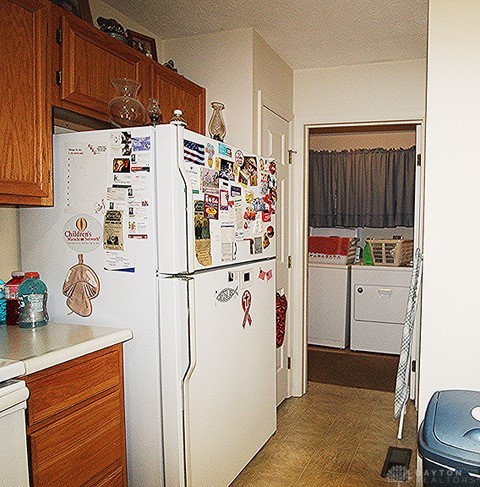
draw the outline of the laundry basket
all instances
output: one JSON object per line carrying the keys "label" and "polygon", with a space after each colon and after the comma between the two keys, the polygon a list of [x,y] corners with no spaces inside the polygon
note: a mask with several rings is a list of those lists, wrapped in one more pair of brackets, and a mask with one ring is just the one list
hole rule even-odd
{"label": "laundry basket", "polygon": [[387,240],[377,240],[371,239],[367,241],[370,247],[371,253],[373,260],[373,264],[379,266],[396,266],[394,267],[406,266],[410,264],[413,258],[413,240],[401,240],[397,239]]}

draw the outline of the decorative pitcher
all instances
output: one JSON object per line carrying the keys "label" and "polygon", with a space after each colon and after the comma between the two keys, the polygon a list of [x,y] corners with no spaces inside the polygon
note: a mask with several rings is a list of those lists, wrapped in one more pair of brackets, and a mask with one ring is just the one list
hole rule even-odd
{"label": "decorative pitcher", "polygon": [[146,118],[146,112],[145,108],[140,101],[136,99],[139,89],[141,85],[138,81],[124,78],[120,79],[113,79],[111,82],[116,91],[117,96],[110,100],[108,107],[111,123],[118,127],[126,127],[141,126],[145,124]]}

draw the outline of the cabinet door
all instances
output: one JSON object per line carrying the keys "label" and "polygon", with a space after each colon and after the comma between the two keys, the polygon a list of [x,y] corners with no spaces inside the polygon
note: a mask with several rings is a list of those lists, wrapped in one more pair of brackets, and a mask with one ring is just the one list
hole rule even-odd
{"label": "cabinet door", "polygon": [[49,85],[47,81],[50,60],[47,38],[50,4],[43,0],[9,0],[1,2],[0,15],[0,63],[2,71],[0,89],[2,108],[0,118],[0,152],[2,156],[0,167],[0,204],[50,204],[52,199],[50,177],[52,166],[51,145],[51,114]]}
{"label": "cabinet door", "polygon": [[[151,85],[149,97],[150,96],[158,99],[162,112],[164,123],[168,123],[172,116],[175,109],[181,109],[188,125],[188,129],[198,133],[205,134],[205,89],[187,79],[175,72],[157,63],[150,62],[150,75]],[[144,99],[143,102],[147,105],[149,101]]]}
{"label": "cabinet door", "polygon": [[124,465],[125,447],[123,432],[123,403],[121,391],[115,389],[110,394],[64,416],[54,423],[39,429],[29,434],[29,444],[32,457],[31,468],[33,483],[34,487],[66,486],[73,487],[89,485],[100,485],[105,477],[112,477],[112,473],[116,472],[117,477],[124,477]]}
{"label": "cabinet door", "polygon": [[61,48],[60,61],[61,65],[60,100],[62,106],[76,112],[106,120],[108,119],[108,102],[116,95],[110,80],[117,78],[125,78],[138,80],[138,71],[140,63],[146,60],[144,56],[82,21],[70,15],[62,15],[61,20]]}

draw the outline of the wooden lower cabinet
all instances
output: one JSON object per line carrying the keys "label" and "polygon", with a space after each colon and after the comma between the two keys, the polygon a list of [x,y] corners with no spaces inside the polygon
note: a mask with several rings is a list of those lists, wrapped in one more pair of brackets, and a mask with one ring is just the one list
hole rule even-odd
{"label": "wooden lower cabinet", "polygon": [[126,474],[125,422],[124,413],[122,346],[116,345],[27,376],[26,381],[31,394],[27,406],[27,433],[29,452],[31,486],[53,486],[95,486],[114,487],[127,485]]}

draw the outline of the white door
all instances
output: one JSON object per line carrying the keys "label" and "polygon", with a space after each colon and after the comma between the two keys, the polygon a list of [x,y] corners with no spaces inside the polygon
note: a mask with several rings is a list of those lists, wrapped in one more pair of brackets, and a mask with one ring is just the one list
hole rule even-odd
{"label": "white door", "polygon": [[[262,127],[261,156],[266,157],[274,157],[277,163],[277,185],[278,199],[276,207],[276,274],[277,290],[284,291],[289,301],[289,267],[288,262],[290,253],[289,242],[289,162],[288,157],[289,135],[289,123],[284,119],[263,105],[262,110]],[[288,378],[288,361],[289,345],[288,341],[290,320],[289,319],[289,309],[287,308],[286,330],[284,344],[277,349],[277,406],[289,395]]]}
{"label": "white door", "polygon": [[[417,161],[415,181],[415,209],[414,232],[414,251],[419,247],[423,254],[424,204],[425,168],[423,153],[423,125],[419,124],[416,128],[416,149]],[[420,350],[420,342],[422,294],[421,280],[417,298],[417,305],[412,342],[410,364],[411,375],[410,378],[410,398],[415,401],[415,405],[418,406],[419,374],[418,374]],[[411,363],[414,362],[415,366]]]}

